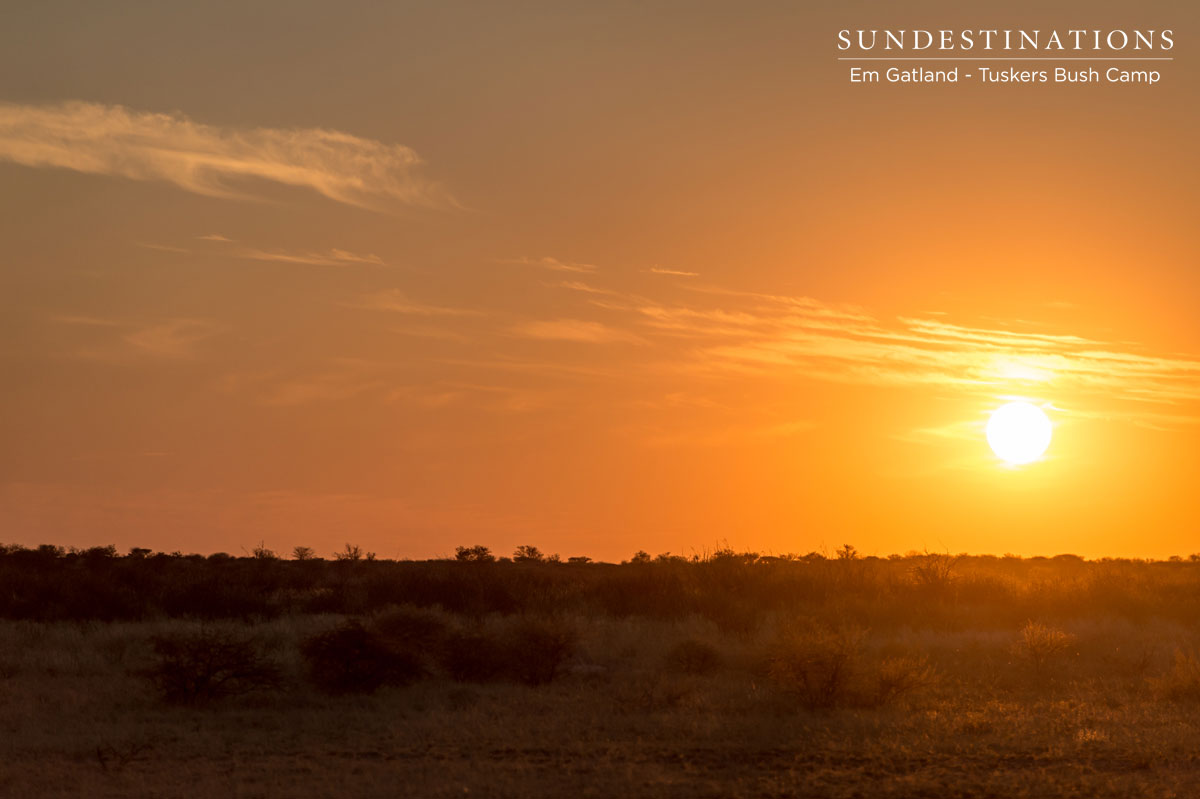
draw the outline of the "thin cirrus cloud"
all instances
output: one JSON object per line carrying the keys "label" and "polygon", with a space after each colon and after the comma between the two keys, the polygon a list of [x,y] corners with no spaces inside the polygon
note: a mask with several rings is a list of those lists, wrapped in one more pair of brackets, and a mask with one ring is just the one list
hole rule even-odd
{"label": "thin cirrus cloud", "polygon": [[711,379],[812,380],[870,385],[937,386],[949,392],[979,397],[994,397],[1024,393],[1050,400],[1069,398],[1081,415],[1083,406],[1110,408],[1113,416],[1156,426],[1200,422],[1200,357],[1155,354],[1133,343],[1019,329],[1022,325],[957,325],[938,313],[884,320],[859,307],[833,304],[809,297],[780,296],[699,285],[689,288],[695,299],[667,303],[623,292],[607,291],[605,301],[591,304],[609,313],[604,322],[553,320],[525,324],[520,331],[529,337],[585,341],[639,340],[650,359],[642,368],[686,373]]}
{"label": "thin cirrus cloud", "polygon": [[384,211],[396,205],[442,207],[455,204],[443,187],[416,174],[421,160],[413,149],[323,128],[240,128],[205,125],[180,114],[137,111],[121,106],[72,101],[53,105],[0,104],[0,159],[32,167],[48,167],[146,181],[164,181],[200,195],[240,199],[248,196],[236,185],[250,179],[309,189],[342,204]]}
{"label": "thin cirrus cloud", "polygon": [[552,257],[544,256],[539,258],[525,257],[506,259],[501,262],[506,263],[536,267],[552,271],[585,274],[593,273],[598,270],[595,265],[565,261]]}
{"label": "thin cirrus cloud", "polygon": [[326,252],[305,252],[269,251],[247,248],[234,253],[238,258],[294,264],[329,266],[366,265],[387,266],[386,262],[374,253],[360,254],[341,249],[334,248]]}
{"label": "thin cirrus cloud", "polygon": [[643,324],[668,335],[698,340],[691,360],[679,367],[709,374],[786,374],[831,381],[897,385],[937,385],[979,394],[1028,390],[1174,407],[1153,412],[1156,417],[1171,416],[1180,421],[1194,421],[1200,396],[1200,360],[1179,356],[1161,356],[1141,351],[1135,345],[1076,336],[1033,333],[952,324],[945,321],[902,317],[889,324],[857,310],[848,311],[805,298],[774,298],[775,304],[719,309],[653,305],[637,307]]}
{"label": "thin cirrus cloud", "polygon": [[190,318],[169,318],[151,322],[137,322],[82,315],[61,314],[50,316],[49,321],[62,326],[89,328],[93,330],[110,329],[114,335],[107,339],[91,337],[87,345],[75,352],[76,357],[105,361],[121,361],[136,356],[170,360],[175,359],[189,359],[197,356],[200,343],[221,332],[222,326],[210,320]]}
{"label": "thin cirrus cloud", "polygon": [[535,339],[588,343],[641,343],[643,339],[632,332],[593,321],[575,319],[531,320],[512,328],[512,333],[520,337]]}
{"label": "thin cirrus cloud", "polygon": [[[387,266],[386,262],[379,256],[373,253],[359,253],[335,247],[325,251],[266,250],[253,247],[243,247],[223,250],[234,257],[243,259],[290,264],[327,266],[350,266],[354,265]],[[197,239],[221,245],[235,243],[233,239],[220,234],[210,234],[196,237]],[[189,252],[179,248],[177,252]],[[158,249],[173,249],[159,246]]]}
{"label": "thin cirrus cloud", "polygon": [[451,317],[480,316],[480,312],[475,310],[433,305],[412,300],[403,291],[396,289],[388,289],[363,295],[354,302],[346,303],[347,307],[401,314],[420,316],[447,316]]}

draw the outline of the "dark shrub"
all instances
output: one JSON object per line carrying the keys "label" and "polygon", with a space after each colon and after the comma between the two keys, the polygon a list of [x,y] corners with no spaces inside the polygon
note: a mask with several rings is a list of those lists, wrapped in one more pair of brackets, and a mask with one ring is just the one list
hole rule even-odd
{"label": "dark shrub", "polygon": [[447,635],[448,627],[442,616],[431,610],[406,606],[401,606],[388,611],[375,618],[372,623],[372,628],[392,649],[416,653],[433,653],[440,649]]}
{"label": "dark shrub", "polygon": [[280,671],[277,665],[262,654],[256,640],[221,631],[201,630],[197,632],[162,635],[151,638],[154,662],[141,673],[154,684],[166,700],[173,703],[194,704],[252,691],[276,688],[280,682]]}
{"label": "dark shrub", "polygon": [[302,644],[301,651],[307,663],[311,680],[321,690],[332,694],[355,693],[371,693],[384,685],[401,685],[410,683],[419,677],[423,670],[418,658],[407,652],[393,648],[376,632],[366,629],[359,622],[351,621],[337,628],[312,636]]}
{"label": "dark shrub", "polygon": [[877,686],[873,703],[881,706],[888,704],[908,694],[928,688],[936,682],[937,676],[926,657],[922,655],[885,657],[877,666],[876,682]]}
{"label": "dark shrub", "polygon": [[441,667],[453,680],[464,682],[484,682],[493,680],[508,679],[531,685],[540,685],[554,680],[573,652],[576,638],[575,631],[562,622],[545,619],[522,619],[510,624],[500,638],[480,629],[453,632],[445,637],[439,654]]}
{"label": "dark shrub", "polygon": [[748,637],[754,634],[760,627],[762,620],[761,611],[747,602],[726,601],[718,603],[709,603],[709,607],[703,608],[702,613],[715,624],[721,632],[742,637]]}
{"label": "dark shrub", "polygon": [[530,685],[541,685],[552,681],[557,677],[562,667],[574,652],[576,637],[575,630],[561,621],[540,619],[526,619],[515,624],[511,630],[506,645],[510,677]]}
{"label": "dark shrub", "polygon": [[861,701],[855,688],[861,672],[862,648],[865,631],[849,627],[835,628],[811,626],[797,628],[782,635],[775,645],[770,664],[770,675],[783,691],[793,695],[809,710],[826,709],[857,704]]}
{"label": "dark shrub", "polygon": [[706,675],[714,672],[722,665],[722,658],[720,652],[710,644],[693,639],[688,639],[678,643],[668,651],[666,658],[666,666],[672,671],[685,674],[696,675]]}
{"label": "dark shrub", "polygon": [[447,636],[439,654],[439,664],[449,677],[460,682],[484,682],[500,678],[505,672],[505,648],[494,638],[481,631],[456,631]]}

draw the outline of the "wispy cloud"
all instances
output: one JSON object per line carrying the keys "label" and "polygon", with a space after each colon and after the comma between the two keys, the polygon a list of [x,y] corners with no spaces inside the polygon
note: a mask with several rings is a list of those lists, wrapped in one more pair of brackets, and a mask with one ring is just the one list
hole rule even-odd
{"label": "wispy cloud", "polygon": [[201,124],[179,113],[157,113],[131,110],[125,107],[82,102],[68,102],[52,105],[0,104],[0,159],[32,167],[51,167],[138,180],[165,181],[197,194],[234,198],[247,196],[244,182],[248,179],[310,189],[340,203],[379,210],[397,205],[444,206],[453,202],[444,188],[416,174],[421,160],[412,149],[323,128],[235,128]]}
{"label": "wispy cloud", "polygon": [[345,305],[368,310],[423,316],[477,316],[480,312],[472,310],[434,305],[413,301],[402,290],[390,289],[364,295],[354,302]]}
{"label": "wispy cloud", "polygon": [[172,245],[167,245],[149,242],[136,242],[136,245],[142,248],[151,250],[181,254],[188,254],[192,251],[185,248]]}
{"label": "wispy cloud", "polygon": [[335,248],[325,252],[305,252],[273,251],[248,248],[235,252],[236,257],[252,260],[298,264],[327,266],[372,265],[384,266],[387,264],[376,254],[359,254],[345,250]]}
{"label": "wispy cloud", "polygon": [[655,266],[645,271],[651,274],[670,276],[698,277],[699,273],[695,272],[667,269]]}
{"label": "wispy cloud", "polygon": [[216,383],[217,389],[230,394],[245,394],[261,405],[276,406],[295,406],[349,400],[369,392],[387,387],[392,379],[388,376],[392,369],[388,364],[359,358],[334,358],[307,368],[295,367],[285,369],[233,372],[222,375]]}
{"label": "wispy cloud", "polygon": [[[646,304],[637,308],[647,325],[663,333],[697,340],[690,359],[677,368],[707,373],[804,375],[807,379],[887,385],[939,385],[949,389],[991,394],[1012,389],[1102,397],[1111,400],[1180,404],[1200,402],[1200,360],[1187,356],[1157,356],[1131,343],[1098,340],[1076,335],[1018,331],[950,323],[941,318],[901,317],[890,321],[873,317],[860,310],[827,306],[811,299],[779,297],[745,307],[710,308]],[[1179,414],[1194,416],[1194,408]]]}
{"label": "wispy cloud", "polygon": [[58,324],[71,325],[90,327],[121,327],[124,323],[111,319],[84,315],[56,314],[49,317],[50,321]]}
{"label": "wispy cloud", "polygon": [[597,295],[620,296],[619,292],[608,289],[598,287],[579,281],[562,281],[555,285],[559,287],[574,291]]}
{"label": "wispy cloud", "polygon": [[93,360],[110,361],[126,360],[133,356],[141,356],[164,359],[186,359],[195,357],[199,343],[222,331],[222,326],[210,320],[190,318],[171,318],[147,322],[112,319],[82,315],[58,314],[49,316],[49,322],[62,325],[91,328],[95,330],[110,329],[112,337],[97,340],[92,338],[85,347],[75,352],[76,356]]}
{"label": "wispy cloud", "polygon": [[597,267],[590,264],[570,262],[546,256],[539,258],[524,257],[507,259],[501,262],[537,267],[553,271],[577,273],[593,273],[597,271]]}
{"label": "wispy cloud", "polygon": [[305,377],[300,377],[283,381],[269,389],[260,399],[263,404],[275,406],[290,406],[350,399],[368,391],[382,387],[385,384],[377,380],[340,372],[331,372]]}
{"label": "wispy cloud", "polygon": [[682,372],[712,380],[810,380],[851,384],[937,389],[941,395],[993,399],[1011,394],[1072,403],[1072,413],[1103,407],[1111,417],[1158,427],[1200,422],[1200,358],[1191,355],[1158,354],[1134,342],[1102,339],[1057,331],[1034,322],[987,320],[967,325],[938,310],[911,316],[883,317],[857,306],[826,302],[815,298],[742,291],[688,282],[686,296],[669,302],[576,281],[564,281],[560,286],[592,295],[590,305],[605,314],[597,320],[553,319],[521,324],[513,332],[524,337],[589,342],[635,341],[646,345],[624,362],[625,376]]}
{"label": "wispy cloud", "polygon": [[426,385],[402,386],[393,390],[388,396],[390,402],[415,404],[425,408],[440,408],[454,406],[473,406],[487,411],[521,413],[545,409],[555,396],[552,392],[526,387],[504,385],[491,385],[467,382],[445,382]]}
{"label": "wispy cloud", "polygon": [[196,344],[218,332],[218,326],[206,320],[188,319],[172,319],[135,330],[124,336],[124,340],[134,348],[149,355],[167,358],[188,358],[194,355]]}
{"label": "wispy cloud", "polygon": [[631,332],[597,322],[576,319],[533,320],[513,327],[512,332],[517,336],[535,339],[593,343],[612,343],[616,342],[639,343],[643,341],[641,337]]}
{"label": "wispy cloud", "polygon": [[[379,256],[373,253],[359,253],[336,247],[323,251],[305,250],[265,249],[248,247],[220,248],[221,252],[236,258],[251,260],[292,264],[326,266],[350,266],[354,265],[387,266],[386,262]],[[208,234],[195,238],[219,245],[234,244],[234,240],[221,234]],[[179,248],[180,253],[186,251]],[[175,249],[163,247],[161,249]]]}

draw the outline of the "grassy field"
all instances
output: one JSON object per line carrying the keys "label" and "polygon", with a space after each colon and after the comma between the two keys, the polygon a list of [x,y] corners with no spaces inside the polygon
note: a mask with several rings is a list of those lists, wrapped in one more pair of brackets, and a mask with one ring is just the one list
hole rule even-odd
{"label": "grassy field", "polygon": [[[627,564],[306,562],[70,555],[8,551],[0,561],[5,621],[0,622],[0,796],[467,796],[828,797],[971,796],[1183,797],[1200,795],[1200,691],[1200,563],[998,558],[761,558],[724,552],[700,561],[665,560]],[[130,602],[72,619],[71,586],[141,576]],[[213,593],[209,613],[168,613],[162,609],[185,572]],[[242,580],[264,579],[265,611],[248,613],[232,597],[250,596]],[[46,610],[59,582],[59,608]]]}

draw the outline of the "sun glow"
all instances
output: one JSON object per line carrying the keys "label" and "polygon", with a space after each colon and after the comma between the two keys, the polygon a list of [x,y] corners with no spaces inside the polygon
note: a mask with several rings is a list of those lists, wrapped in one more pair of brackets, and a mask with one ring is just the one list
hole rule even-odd
{"label": "sun glow", "polygon": [[1043,411],[1030,403],[1017,401],[1007,404],[996,410],[989,419],[986,429],[987,441],[997,456],[1009,464],[1016,465],[1026,464],[1039,459],[1048,447],[1052,433],[1052,423]]}

